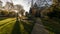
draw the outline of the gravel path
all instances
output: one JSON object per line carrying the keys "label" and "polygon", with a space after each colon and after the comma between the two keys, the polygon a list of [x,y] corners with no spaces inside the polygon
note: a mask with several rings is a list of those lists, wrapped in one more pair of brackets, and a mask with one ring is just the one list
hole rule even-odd
{"label": "gravel path", "polygon": [[49,33],[44,27],[40,19],[38,18],[37,17],[36,22],[31,33],[32,34],[49,34]]}

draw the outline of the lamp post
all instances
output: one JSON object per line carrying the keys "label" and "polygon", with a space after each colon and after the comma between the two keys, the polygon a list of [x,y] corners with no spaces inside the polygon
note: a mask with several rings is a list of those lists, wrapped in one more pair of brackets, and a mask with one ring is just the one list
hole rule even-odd
{"label": "lamp post", "polygon": [[18,22],[18,12],[19,11],[15,10],[16,14],[16,19]]}

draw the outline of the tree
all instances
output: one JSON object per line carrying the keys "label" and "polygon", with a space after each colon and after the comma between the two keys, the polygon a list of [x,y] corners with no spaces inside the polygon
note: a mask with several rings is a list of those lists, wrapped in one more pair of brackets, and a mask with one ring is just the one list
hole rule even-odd
{"label": "tree", "polygon": [[25,14],[28,18],[28,12],[25,12]]}
{"label": "tree", "polygon": [[19,11],[24,8],[22,7],[24,6],[19,5],[14,5],[14,9]]}
{"label": "tree", "polygon": [[53,5],[51,7],[53,8],[52,12],[47,13],[47,15],[51,18],[55,18],[53,17],[60,18],[60,14],[59,16],[60,12],[60,4],[59,0],[53,0]]}
{"label": "tree", "polygon": [[25,11],[23,8],[20,12],[20,13],[23,17]]}
{"label": "tree", "polygon": [[5,10],[2,10],[1,13],[1,15],[6,16],[8,16],[9,12]]}
{"label": "tree", "polygon": [[16,15],[14,11],[11,12],[10,11],[8,16],[11,17],[15,17],[15,15]]}
{"label": "tree", "polygon": [[23,14],[25,10],[24,11],[23,6],[19,5],[15,5],[14,8],[14,9],[18,11],[19,14],[23,15]]}

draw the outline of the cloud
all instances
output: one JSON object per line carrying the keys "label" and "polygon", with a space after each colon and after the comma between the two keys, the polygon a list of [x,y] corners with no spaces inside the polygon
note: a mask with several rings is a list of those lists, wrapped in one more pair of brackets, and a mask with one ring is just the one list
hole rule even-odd
{"label": "cloud", "polygon": [[[29,11],[29,9],[31,5],[31,0],[12,0],[15,5],[18,4],[22,5],[25,10],[28,11]],[[4,6],[7,1],[10,2],[12,1],[9,0],[0,0],[3,1],[3,4]],[[39,0],[34,0],[34,4],[35,2],[39,3],[37,1]],[[48,3],[51,4],[51,2]]]}

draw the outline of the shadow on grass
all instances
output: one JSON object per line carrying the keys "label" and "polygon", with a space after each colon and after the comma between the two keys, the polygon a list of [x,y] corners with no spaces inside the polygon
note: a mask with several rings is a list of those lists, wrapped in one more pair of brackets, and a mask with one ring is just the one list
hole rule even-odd
{"label": "shadow on grass", "polygon": [[7,19],[8,18],[4,18],[0,17],[0,21]]}
{"label": "shadow on grass", "polygon": [[11,33],[12,34],[21,34],[20,28],[20,24],[19,21],[16,21],[16,22]]}
{"label": "shadow on grass", "polygon": [[26,23],[22,21],[23,26],[24,24],[24,29],[30,34],[31,34],[32,31],[35,24],[35,20],[34,22],[29,22],[32,24],[26,24]]}
{"label": "shadow on grass", "polygon": [[[1,24],[0,27],[10,22],[12,21],[9,21],[8,22]],[[15,20],[11,20],[13,21]]]}

